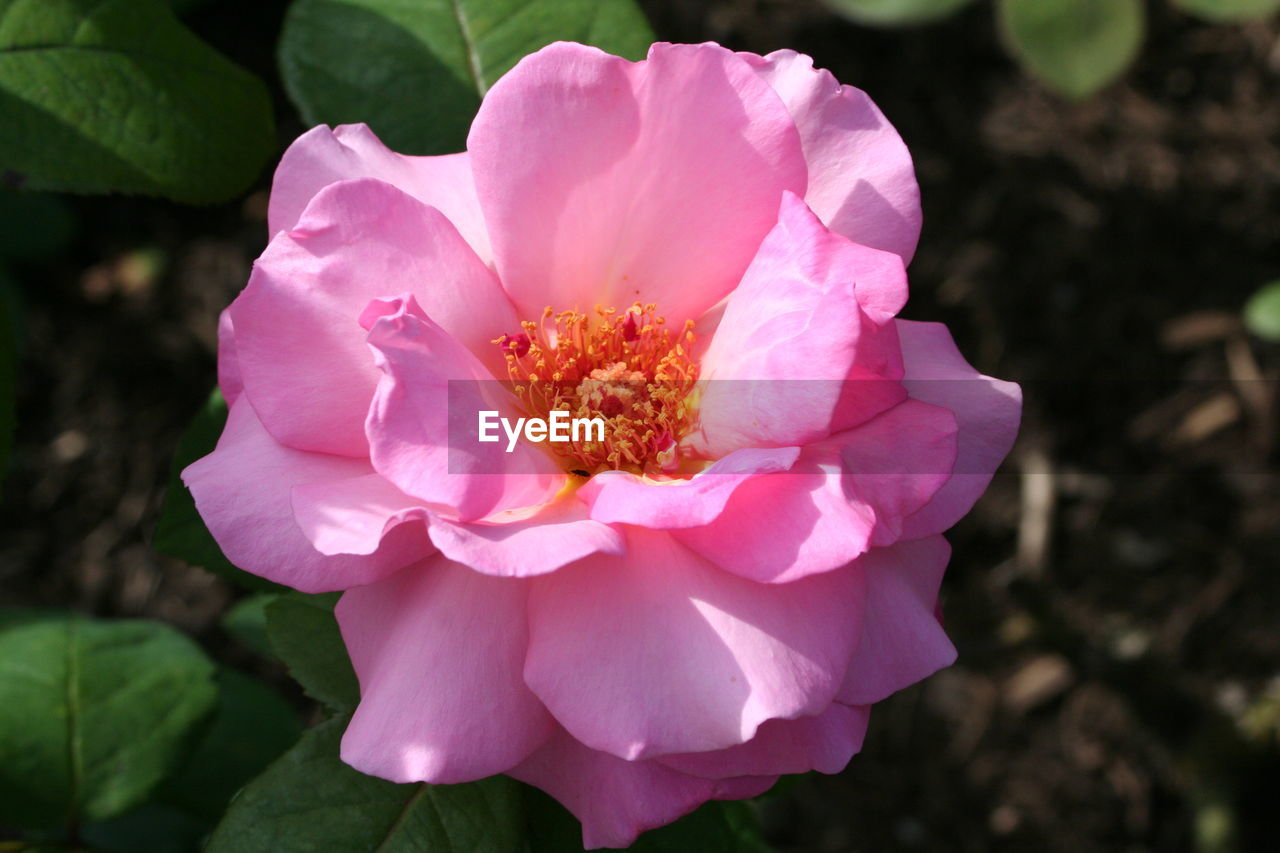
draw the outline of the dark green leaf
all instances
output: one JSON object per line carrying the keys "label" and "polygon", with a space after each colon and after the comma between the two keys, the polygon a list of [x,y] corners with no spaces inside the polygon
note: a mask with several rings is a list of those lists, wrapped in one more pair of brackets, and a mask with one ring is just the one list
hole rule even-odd
{"label": "dark green leaf", "polygon": [[218,703],[210,725],[176,774],[161,785],[155,796],[157,801],[214,822],[222,815],[234,794],[292,746],[303,730],[297,714],[277,693],[258,681],[235,670],[223,669],[218,674]]}
{"label": "dark green leaf", "polygon": [[514,781],[498,776],[480,782],[446,786],[418,784],[400,785],[360,774],[339,760],[339,743],[348,719],[340,716],[304,734],[299,744],[240,792],[210,841],[205,853],[242,853],[259,850],[274,853],[331,853],[335,851],[378,851],[382,853],[425,853],[432,852],[502,853],[523,850],[523,820],[519,791]]}
{"label": "dark green leaf", "polygon": [[95,193],[113,191],[164,195],[180,201],[199,203],[228,199],[248,187],[274,149],[271,105],[263,83],[206,45],[179,23],[165,0],[0,0],[0,113],[6,127],[0,137],[0,172],[29,188]]}
{"label": "dark green leaf", "polygon": [[970,4],[974,0],[826,0],[827,4],[835,11],[858,23],[876,26],[906,26],[922,24],[942,19],[956,12],[962,7]]}
{"label": "dark green leaf", "polygon": [[210,4],[211,0],[168,0],[170,7],[180,16],[185,16]]}
{"label": "dark green leaf", "polygon": [[295,744],[302,730],[296,714],[276,693],[259,682],[235,670],[225,669],[218,671],[219,698],[213,717],[177,773],[158,786],[148,803],[117,818],[84,826],[80,835],[101,853],[194,853],[202,848],[235,793]]}
{"label": "dark green leaf", "polygon": [[18,332],[12,295],[9,284],[0,269],[0,481],[6,476],[17,421],[16,408],[16,396],[18,349]]}
{"label": "dark green leaf", "polygon": [[286,665],[292,677],[300,683],[307,695],[334,709],[343,710],[353,709],[359,701],[359,685],[344,644],[333,610],[339,594],[309,595],[295,593],[281,596],[266,607],[269,645]]}
{"label": "dark green leaf", "polygon": [[580,41],[629,58],[642,58],[653,36],[632,0],[422,0],[410,4],[399,0],[295,0],[287,15],[280,47],[280,66],[288,92],[309,125],[366,122],[392,148],[409,154],[437,154],[463,150],[468,128],[484,92],[522,57],[556,40]]}
{"label": "dark green leaf", "polygon": [[1250,331],[1263,339],[1280,342],[1280,280],[1268,284],[1258,290],[1247,302],[1244,311],[1245,322]]}
{"label": "dark green leaf", "polygon": [[0,633],[0,823],[37,827],[78,820],[104,820],[136,807],[179,762],[203,718],[213,709],[216,698],[212,664],[192,641],[166,625],[145,621],[96,621],[69,613],[13,620]]}
{"label": "dark green leaf", "polygon": [[270,657],[274,654],[267,639],[266,618],[266,607],[278,597],[275,593],[259,593],[240,600],[222,617],[221,624],[226,631],[247,646],[265,657]]}
{"label": "dark green leaf", "polygon": [[1175,5],[1203,19],[1214,22],[1232,22],[1263,18],[1280,11],[1280,0],[1174,0]]}
{"label": "dark green leaf", "polygon": [[[85,842],[91,845],[94,853],[195,853],[201,849],[202,843],[212,830],[211,822],[177,808],[154,802],[150,802],[125,814],[107,821],[91,824],[82,829],[81,835]],[[63,848],[61,853],[72,853]]]}
{"label": "dark green leaf", "polygon": [[0,259],[23,260],[53,256],[63,251],[74,235],[76,228],[75,217],[66,200],[54,194],[21,192],[0,192]]}
{"label": "dark green leaf", "polygon": [[191,423],[178,444],[164,501],[154,534],[153,547],[160,552],[216,573],[248,589],[261,590],[278,590],[284,588],[267,580],[240,570],[226,559],[200,517],[190,493],[180,479],[181,470],[213,450],[226,422],[227,408],[219,392],[215,390]]}
{"label": "dark green leaf", "polygon": [[1145,31],[1145,14],[1142,0],[999,0],[999,18],[1004,35],[1014,54],[1029,72],[1051,89],[1072,98],[1085,98],[1117,79],[1130,65],[1138,53]]}

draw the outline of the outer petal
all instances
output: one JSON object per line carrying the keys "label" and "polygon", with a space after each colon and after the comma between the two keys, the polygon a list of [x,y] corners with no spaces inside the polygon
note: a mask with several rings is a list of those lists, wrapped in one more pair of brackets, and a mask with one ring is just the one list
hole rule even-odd
{"label": "outer petal", "polygon": [[816,714],[828,706],[846,669],[859,629],[863,600],[859,573],[832,572],[777,587],[757,584],[716,569],[662,533],[628,527],[628,553],[621,557],[593,556],[534,581],[530,601],[530,643],[524,679],[573,736],[589,746],[629,759],[724,748],[748,741],[766,719]]}
{"label": "outer petal", "polygon": [[584,746],[562,730],[508,775],[540,788],[558,800],[583,823],[583,848],[628,848],[640,833],[672,822],[710,799],[740,799],[758,795],[772,786],[777,777],[726,779],[707,779],[683,774],[654,761],[630,762]]}
{"label": "outer petal", "polygon": [[897,338],[878,334],[877,324],[862,308],[865,300],[878,315],[891,316],[906,298],[906,274],[898,256],[861,246],[825,228],[799,198],[788,193],[783,199],[778,223],[765,239],[738,288],[732,294],[702,364],[701,432],[691,442],[697,450],[713,459],[744,446],[805,444],[866,420],[906,398],[906,391],[896,382]]}
{"label": "outer petal", "polygon": [[444,555],[477,571],[504,577],[527,577],[546,573],[594,553],[618,555],[625,551],[624,537],[617,529],[587,517],[586,506],[570,496],[530,511],[510,511],[499,513],[485,521],[472,523],[454,522],[437,516],[432,519],[430,534],[432,540]]}
{"label": "outer petal", "polygon": [[953,476],[930,503],[905,520],[901,534],[903,538],[918,538],[947,530],[966,514],[985,490],[997,469],[1011,448],[1016,437],[1021,415],[1022,391],[1017,384],[981,375],[964,360],[944,324],[897,321],[906,369],[904,384],[912,398],[947,408],[954,412],[959,428],[957,457]]}
{"label": "outer petal", "polygon": [[939,586],[950,555],[949,545],[942,536],[934,536],[873,550],[858,560],[854,566],[866,576],[867,602],[860,642],[839,695],[839,702],[871,705],[955,662],[956,652],[938,621],[936,610]]}
{"label": "outer petal", "polygon": [[367,457],[364,422],[378,376],[357,320],[371,299],[412,292],[435,321],[476,352],[491,354],[492,365],[500,365],[499,351],[487,342],[515,326],[516,316],[496,280],[443,215],[384,182],[364,179],[333,184],[315,196],[295,230],[278,235],[255,265],[248,287],[229,308],[246,391],[269,431],[281,442],[298,449]]}
{"label": "outer petal", "polygon": [[809,182],[805,200],[829,227],[857,242],[895,253],[909,262],[917,243],[922,222],[918,187],[910,154],[896,131],[866,94],[853,87],[840,85],[828,71],[814,68],[811,57],[780,49],[764,57],[742,54],[783,98],[799,130],[809,171]]}
{"label": "outer petal", "polygon": [[759,476],[786,471],[798,458],[801,449],[795,447],[767,448],[749,448],[735,451],[688,479],[657,483],[621,470],[598,473],[580,488],[579,495],[591,505],[590,516],[600,522],[634,524],[653,529],[671,529],[706,525],[718,516],[734,491],[745,482]]}
{"label": "outer petal", "polygon": [[386,531],[401,523],[412,520],[425,522],[429,514],[422,501],[403,493],[379,474],[371,473],[361,477],[335,481],[312,482],[294,486],[291,492],[291,502],[297,523],[315,549],[324,554],[369,554],[375,551]]}
{"label": "outer petal", "polygon": [[531,317],[548,305],[589,310],[597,304],[622,308],[638,300],[658,303],[662,314],[675,325],[701,314],[737,285],[763,235],[773,226],[782,191],[803,192],[807,175],[795,126],[779,98],[745,61],[716,45],[653,45],[645,62],[633,63],[581,45],[558,42],[520,61],[485,97],[468,139],[478,192],[493,241],[497,269],[512,299]]}
{"label": "outer petal", "polygon": [[861,748],[868,724],[870,707],[864,706],[853,707],[838,703],[834,703],[817,716],[765,721],[750,742],[722,750],[700,753],[666,756],[653,760],[682,772],[709,778],[718,778],[754,775],[803,773],[813,770],[829,774],[839,773]]}
{"label": "outer petal", "polygon": [[475,190],[468,153],[439,156],[408,156],[395,153],[386,147],[365,124],[353,124],[334,127],[318,126],[299,137],[285,152],[275,173],[269,201],[268,219],[270,236],[294,228],[312,198],[328,185],[343,180],[365,177],[375,178],[393,185],[424,203],[440,210],[456,227],[479,256],[487,262],[492,254]]}
{"label": "outer petal", "polygon": [[439,557],[406,569],[374,585],[349,590],[337,604],[336,615],[360,683],[362,698],[342,741],[341,758],[359,771],[397,782],[423,781],[443,784],[469,781],[507,770],[524,759],[550,736],[554,727],[549,715],[520,679],[526,636],[525,612],[526,584],[517,580],[491,578]]}
{"label": "outer petal", "polygon": [[472,521],[503,510],[538,506],[551,500],[563,485],[566,475],[549,455],[522,441],[508,454],[502,442],[478,443],[478,413],[492,410],[515,421],[514,398],[491,379],[477,358],[422,313],[412,297],[371,303],[361,320],[372,325],[367,339],[383,375],[369,413],[367,426],[373,467],[399,489],[462,521]]}
{"label": "outer petal", "polygon": [[220,315],[217,329],[218,341],[218,353],[217,372],[219,388],[228,407],[233,403],[243,390],[243,382],[240,372],[233,327],[229,311],[224,309]]}
{"label": "outer petal", "polygon": [[725,570],[759,582],[782,583],[842,567],[874,545],[895,541],[905,518],[927,503],[948,480],[956,452],[956,422],[949,410],[909,400],[858,427],[807,448],[791,472],[753,479],[736,490],[718,517],[706,526],[673,531],[677,539]]}
{"label": "outer petal", "polygon": [[297,451],[279,445],[264,429],[246,398],[241,397],[231,406],[226,427],[214,452],[184,469],[182,477],[194,497],[198,511],[227,558],[240,568],[305,592],[322,592],[370,583],[430,553],[432,548],[420,524],[382,524],[387,536],[377,537],[361,554],[323,555],[307,540],[294,517],[290,500],[291,489],[301,484],[325,481],[334,492],[357,487],[362,477],[372,472],[367,461]]}

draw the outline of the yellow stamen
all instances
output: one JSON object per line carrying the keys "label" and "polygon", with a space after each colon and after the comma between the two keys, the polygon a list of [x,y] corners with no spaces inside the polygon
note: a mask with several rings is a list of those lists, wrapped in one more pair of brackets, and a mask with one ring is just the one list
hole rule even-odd
{"label": "yellow stamen", "polygon": [[603,441],[585,440],[549,444],[554,451],[565,458],[569,471],[584,476],[611,469],[647,473],[673,470],[679,463],[676,446],[695,420],[696,411],[691,396],[699,372],[690,355],[694,338],[692,320],[675,334],[656,313],[656,305],[636,303],[625,311],[597,307],[593,315],[576,311],[555,312],[547,306],[539,322],[523,321],[521,335],[501,337],[494,342],[503,347],[513,391],[529,416],[547,418],[552,411],[562,410],[572,418],[602,418],[606,424]]}

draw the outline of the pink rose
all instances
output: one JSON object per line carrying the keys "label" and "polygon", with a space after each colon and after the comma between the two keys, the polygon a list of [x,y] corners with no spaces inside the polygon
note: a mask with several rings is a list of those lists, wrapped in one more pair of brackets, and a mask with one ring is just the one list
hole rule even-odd
{"label": "pink rose", "polygon": [[[962,359],[943,325],[895,320],[907,297],[906,264],[919,237],[918,191],[908,150],[870,99],[789,50],[760,57],[706,45],[657,45],[637,64],[577,44],[557,43],[526,58],[487,93],[462,154],[416,158],[392,153],[363,125],[313,128],[287,151],[276,173],[270,208],[271,242],[222,322],[219,379],[231,411],[218,449],[183,472],[201,513],[226,555],[242,568],[307,592],[346,590],[336,611],[363,696],[342,743],[342,759],[363,772],[399,782],[457,783],[504,772],[548,791],[581,819],[586,846],[621,846],[709,800],[756,796],[785,773],[840,771],[861,745],[871,704],[951,663],[955,654],[934,613],[949,547],[940,534],[970,509],[1013,442],[1021,410],[1018,386],[981,376]],[[571,409],[609,417],[606,442],[458,445],[451,439],[468,404],[515,418]]]}

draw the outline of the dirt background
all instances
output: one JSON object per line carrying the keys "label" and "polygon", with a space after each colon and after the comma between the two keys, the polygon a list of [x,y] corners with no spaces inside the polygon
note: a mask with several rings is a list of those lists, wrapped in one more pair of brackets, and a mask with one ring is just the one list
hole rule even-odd
{"label": "dirt background", "polygon": [[[795,780],[760,806],[769,839],[784,851],[1181,851],[1271,850],[1280,828],[1280,507],[1275,446],[1280,348],[1246,336],[1236,318],[1250,292],[1280,274],[1280,27],[1274,21],[1229,27],[1205,26],[1153,1],[1148,42],[1127,79],[1084,104],[1065,104],[1023,76],[1002,51],[985,1],[941,24],[902,32],[855,28],[809,0],[642,0],[661,39],[713,41],[757,53],[791,46],[872,95],[912,148],[922,185],[926,221],[906,317],[948,322],[969,357],[987,372],[1024,383],[1025,427],[1013,455],[977,509],[950,534],[956,553],[943,588],[947,626],[961,653],[958,665],[876,707],[866,747],[842,775]],[[132,198],[74,198],[71,249],[13,265],[25,326],[17,447],[0,514],[0,602],[71,606],[101,615],[150,616],[177,623],[225,660],[245,654],[218,628],[218,618],[239,593],[211,575],[156,555],[148,546],[173,446],[214,382],[214,323],[264,245],[265,175],[256,191],[233,204],[197,209]],[[190,19],[201,35],[272,83],[283,144],[303,129],[282,93],[272,57],[282,3],[222,2]]]}

